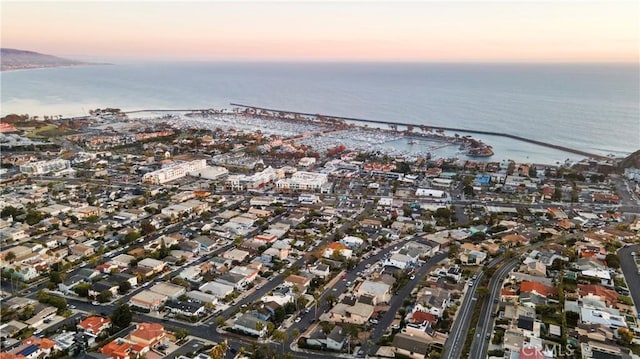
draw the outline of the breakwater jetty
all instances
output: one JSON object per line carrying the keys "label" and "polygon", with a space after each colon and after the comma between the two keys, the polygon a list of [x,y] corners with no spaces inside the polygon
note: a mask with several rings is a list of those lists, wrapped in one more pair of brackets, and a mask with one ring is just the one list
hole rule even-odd
{"label": "breakwater jetty", "polygon": [[415,127],[422,128],[429,128],[437,130],[496,136],[508,138],[541,146],[596,159],[608,159],[605,156],[559,145],[502,132],[479,130],[451,127],[421,125],[409,123],[393,122],[387,121],[328,115],[299,112],[267,108],[234,103],[229,104],[235,107],[246,109],[257,115],[269,115],[277,117],[294,118],[299,118],[300,116],[311,117],[325,121],[351,121],[384,125],[394,128],[398,126],[404,126],[410,129]]}

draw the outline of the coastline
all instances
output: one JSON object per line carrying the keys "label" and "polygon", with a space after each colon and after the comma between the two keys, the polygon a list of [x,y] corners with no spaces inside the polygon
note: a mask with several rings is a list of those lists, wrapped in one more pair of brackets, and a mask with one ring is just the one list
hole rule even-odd
{"label": "coastline", "polygon": [[[422,66],[406,71],[389,66],[315,65],[303,64],[291,67],[277,64],[262,65],[162,64],[119,63],[111,67],[91,67],[75,71],[64,69],[35,72],[9,71],[3,77],[3,114],[24,113],[39,115],[62,114],[66,117],[82,116],[90,108],[117,107],[124,110],[149,109],[228,108],[230,102],[247,103],[307,112],[333,114],[379,120],[400,120],[407,123],[507,132],[539,140],[556,143],[602,155],[625,156],[637,149],[637,138],[629,135],[637,132],[637,101],[629,102],[629,95],[637,91],[635,85],[631,88],[627,71],[605,68],[603,83],[594,81],[581,71],[553,67],[520,72],[514,78],[512,70],[494,66],[487,68],[444,66]],[[473,135],[492,146],[497,155],[550,163],[578,157],[561,152],[490,135]],[[541,91],[548,88],[548,77],[561,78],[563,86],[555,86],[540,98]],[[503,91],[506,87],[520,90],[514,94],[508,94]],[[617,89],[613,97],[607,96],[606,88]],[[589,89],[575,93],[577,83]],[[394,92],[385,91],[383,84],[393,87]],[[414,84],[421,91],[410,91]],[[327,74],[336,74],[341,76],[328,78]],[[372,90],[364,90],[370,83]]]}
{"label": "coastline", "polygon": [[96,66],[115,65],[111,63],[81,63],[79,64],[68,64],[62,65],[40,66],[29,67],[11,68],[8,69],[4,68],[0,68],[0,73],[21,72],[35,70],[41,70],[57,68],[83,67],[92,66]]}

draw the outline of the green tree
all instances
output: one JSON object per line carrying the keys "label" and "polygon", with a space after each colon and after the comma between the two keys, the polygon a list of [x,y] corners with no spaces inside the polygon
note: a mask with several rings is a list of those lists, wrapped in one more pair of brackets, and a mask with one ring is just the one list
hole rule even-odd
{"label": "green tree", "polygon": [[177,329],[174,333],[175,337],[179,340],[183,339],[189,335],[189,331],[185,329],[181,328],[179,329]]}
{"label": "green tree", "polygon": [[151,223],[149,220],[146,219],[142,221],[140,225],[141,230],[141,234],[144,235],[150,234],[155,232],[156,230],[155,226],[152,224]]}
{"label": "green tree", "polygon": [[96,197],[92,195],[90,195],[86,197],[87,204],[91,205],[95,205],[94,204],[96,200]]}
{"label": "green tree", "polygon": [[410,217],[412,213],[412,210],[409,204],[405,203],[402,208],[403,212],[403,216],[408,217]]}
{"label": "green tree", "polygon": [[216,326],[219,327],[219,328],[224,326],[225,325],[225,321],[224,317],[221,316],[217,316],[215,320],[216,322]]}
{"label": "green tree", "polygon": [[259,332],[260,332],[264,329],[264,325],[261,321],[257,321],[255,325],[255,330]]}
{"label": "green tree", "polygon": [[170,252],[170,250],[166,245],[164,238],[162,238],[160,247],[159,252],[160,259],[164,258],[168,256]]}
{"label": "green tree", "polygon": [[269,336],[273,334],[275,329],[275,324],[271,322],[267,322],[266,324],[267,334]]}
{"label": "green tree", "polygon": [[341,250],[339,249],[334,249],[331,256],[333,260],[338,261],[339,261],[343,258],[341,254]]}
{"label": "green tree", "polygon": [[126,294],[132,287],[130,283],[126,280],[119,284],[118,289],[118,293],[122,295]]}
{"label": "green tree", "polygon": [[562,194],[561,187],[559,183],[556,183],[556,184],[552,198],[553,201],[560,201],[562,198]]}
{"label": "green tree", "polygon": [[435,233],[436,229],[429,223],[423,225],[423,232],[430,233]]}
{"label": "green tree", "polygon": [[411,169],[410,165],[406,162],[397,162],[396,165],[396,171],[401,173],[406,174],[411,173]]}
{"label": "green tree", "polygon": [[29,210],[26,215],[25,222],[29,225],[34,225],[38,223],[43,220],[45,216],[42,212],[34,210]]}
{"label": "green tree", "polygon": [[5,261],[8,261],[6,262],[11,263],[15,260],[16,256],[14,252],[13,251],[9,251],[5,256]]}
{"label": "green tree", "polygon": [[121,329],[125,328],[129,326],[133,317],[131,310],[129,305],[125,303],[120,303],[114,310],[111,316],[112,323],[117,327]]}
{"label": "green tree", "polygon": [[331,332],[335,325],[331,322],[325,321],[319,322],[322,329],[323,333],[327,334]]}
{"label": "green tree", "polygon": [[222,359],[226,358],[226,357],[228,346],[226,339],[225,341],[219,343],[215,345],[212,349],[210,353],[210,357],[213,359]]}
{"label": "green tree", "polygon": [[51,282],[55,284],[62,283],[67,275],[58,271],[56,271],[54,270],[49,273],[49,278]]}
{"label": "green tree", "polygon": [[284,344],[288,338],[287,332],[285,331],[275,330],[272,335],[272,339],[277,342],[281,344],[282,353],[284,356]]}
{"label": "green tree", "polygon": [[113,294],[110,290],[106,289],[102,291],[99,294],[97,298],[100,303],[104,303],[108,302],[112,299],[113,295]]}
{"label": "green tree", "polygon": [[453,259],[457,258],[457,257],[459,250],[459,246],[456,245],[456,244],[452,244],[449,246],[448,257],[448,258]]}
{"label": "green tree", "polygon": [[20,209],[10,205],[5,207],[4,207],[0,213],[0,218],[4,218],[11,217],[15,218],[25,213],[23,209]]}
{"label": "green tree", "polygon": [[579,313],[572,311],[567,311],[565,312],[566,318],[567,326],[572,327],[576,327],[578,324],[579,316],[580,318]]}
{"label": "green tree", "polygon": [[125,243],[130,243],[136,240],[141,237],[140,233],[136,231],[131,231],[125,235],[124,239]]}
{"label": "green tree", "polygon": [[633,339],[634,338],[633,333],[626,328],[619,328],[617,332],[619,339],[620,343],[627,347],[629,347],[630,346]]}
{"label": "green tree", "polygon": [[35,308],[33,305],[29,305],[25,308],[24,308],[22,312],[20,313],[19,318],[20,320],[24,321],[29,319],[32,318],[35,312]]}
{"label": "green tree", "polygon": [[474,197],[475,195],[475,191],[472,185],[465,185],[463,188],[463,193],[466,195],[464,196]]}
{"label": "green tree", "polygon": [[73,288],[73,290],[78,296],[83,297],[88,297],[88,293],[91,286],[89,283],[80,283]]}
{"label": "green tree", "polygon": [[450,210],[447,208],[439,208],[435,211],[434,216],[439,218],[448,219],[450,218],[452,214]]}
{"label": "green tree", "polygon": [[620,268],[620,263],[617,255],[615,254],[607,254],[605,258],[607,265],[608,266],[614,269],[616,269]]}
{"label": "green tree", "polygon": [[488,293],[489,295],[489,289],[485,286],[479,286],[477,289],[479,297],[485,297]]}

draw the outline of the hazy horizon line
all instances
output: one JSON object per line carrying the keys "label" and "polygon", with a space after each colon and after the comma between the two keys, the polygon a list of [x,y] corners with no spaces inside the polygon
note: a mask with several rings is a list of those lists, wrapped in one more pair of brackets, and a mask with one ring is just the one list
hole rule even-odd
{"label": "hazy horizon line", "polygon": [[267,58],[261,59],[181,59],[159,58],[117,58],[97,56],[63,55],[55,55],[55,56],[68,58],[71,56],[85,58],[85,61],[104,61],[111,65],[139,63],[191,63],[250,64],[254,63],[257,64],[401,64],[406,65],[417,64],[458,64],[462,65],[467,64],[471,65],[475,64],[492,65],[631,65],[638,66],[640,63],[640,59],[633,61],[571,61],[551,60],[545,61],[508,59],[504,60],[406,60],[397,59],[395,60],[385,59],[271,59]]}

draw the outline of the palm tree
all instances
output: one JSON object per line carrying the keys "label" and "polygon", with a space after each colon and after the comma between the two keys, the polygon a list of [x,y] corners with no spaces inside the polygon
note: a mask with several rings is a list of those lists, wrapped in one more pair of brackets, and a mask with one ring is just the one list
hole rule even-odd
{"label": "palm tree", "polygon": [[284,344],[287,340],[288,339],[288,335],[286,331],[275,330],[272,335],[272,339],[277,342],[281,345],[282,353],[284,356]]}
{"label": "palm tree", "polygon": [[295,301],[296,311],[298,311],[299,310],[298,305],[298,299],[301,293],[300,292],[300,288],[296,285],[294,285],[292,289],[295,296]]}
{"label": "palm tree", "polygon": [[264,329],[264,325],[261,321],[257,321],[255,325],[255,327],[256,331],[260,332]]}
{"label": "palm tree", "polygon": [[213,347],[210,353],[211,358],[216,359],[224,359],[226,356],[227,348],[228,350],[228,345],[226,340],[222,341],[224,342],[219,343]]}
{"label": "palm tree", "polygon": [[318,317],[318,307],[320,299],[320,294],[316,291],[314,291],[313,296],[315,303],[315,318],[317,321]]}

